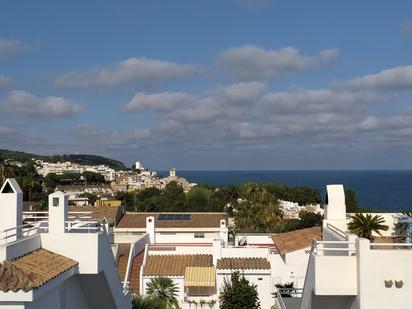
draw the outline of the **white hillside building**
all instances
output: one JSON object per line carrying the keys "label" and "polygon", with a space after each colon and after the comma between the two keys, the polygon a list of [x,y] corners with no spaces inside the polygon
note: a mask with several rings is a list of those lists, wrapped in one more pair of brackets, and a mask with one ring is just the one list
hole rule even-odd
{"label": "white hillside building", "polygon": [[131,308],[131,295],[127,289],[123,289],[119,279],[108,235],[105,226],[92,221],[70,220],[68,213],[67,196],[61,192],[55,192],[49,196],[49,205],[48,220],[30,224],[22,225],[22,191],[14,179],[7,179],[0,191],[0,308],[15,309],[71,308],[75,309],[108,308]]}
{"label": "white hillside building", "polygon": [[374,242],[356,236],[347,231],[347,225],[349,221],[346,212],[344,190],[342,185],[328,185],[327,190],[325,217],[323,224],[323,241],[314,241],[310,254],[305,282],[303,291],[292,291],[292,295],[297,297],[281,297],[282,291],[279,291],[276,300],[277,308],[288,309],[327,309],[331,308],[346,309],[394,308],[399,309],[412,308],[412,244],[399,242],[399,238],[395,237],[394,222],[400,214],[384,214],[385,219],[390,227],[383,237],[375,237]]}

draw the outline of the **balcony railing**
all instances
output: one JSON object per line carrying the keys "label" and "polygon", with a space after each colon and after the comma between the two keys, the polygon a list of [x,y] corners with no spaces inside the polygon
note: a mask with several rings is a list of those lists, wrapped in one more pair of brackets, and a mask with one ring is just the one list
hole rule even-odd
{"label": "balcony railing", "polygon": [[291,301],[299,302],[302,297],[303,293],[303,289],[301,288],[280,288],[274,293],[273,294],[275,298],[276,308],[279,309],[288,309],[286,302],[287,304]]}
{"label": "balcony railing", "polygon": [[332,255],[340,256],[345,255],[352,256],[356,254],[356,249],[355,242],[345,241],[317,241],[315,240],[312,245],[312,252],[317,255],[329,255],[334,256]]}

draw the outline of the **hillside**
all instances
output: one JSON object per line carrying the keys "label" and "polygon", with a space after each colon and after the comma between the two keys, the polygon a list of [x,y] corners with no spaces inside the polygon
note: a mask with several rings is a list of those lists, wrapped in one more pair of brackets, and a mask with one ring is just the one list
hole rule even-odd
{"label": "hillside", "polygon": [[24,152],[0,149],[0,160],[9,159],[24,162],[31,160],[33,158],[47,161],[52,162],[58,162],[69,161],[80,164],[87,165],[99,165],[103,164],[111,167],[117,170],[123,169],[127,169],[123,163],[117,160],[107,158],[100,156],[95,155],[77,154],[68,154],[48,156],[40,155],[33,154]]}

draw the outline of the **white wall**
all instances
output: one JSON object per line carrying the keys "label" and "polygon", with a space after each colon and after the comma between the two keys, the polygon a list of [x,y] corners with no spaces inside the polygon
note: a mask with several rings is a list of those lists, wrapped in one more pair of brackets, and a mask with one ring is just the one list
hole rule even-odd
{"label": "white wall", "polygon": [[[412,308],[412,295],[411,291],[412,287],[412,250],[404,249],[370,249],[369,241],[361,238],[358,245],[359,254],[358,255],[358,287],[359,295],[358,299],[359,309],[376,308],[394,308],[401,309]],[[396,288],[394,284],[391,288],[385,288],[384,280],[402,280],[405,285],[401,288]]]}
{"label": "white wall", "polygon": [[219,232],[205,232],[199,231],[198,233],[203,233],[205,238],[195,238],[195,232],[156,232],[156,243],[211,243],[215,239],[219,239]]}
{"label": "white wall", "polygon": [[116,244],[123,243],[131,243],[135,241],[141,237],[146,232],[134,232],[136,233],[128,232],[115,232],[114,235],[114,243],[118,243]]}

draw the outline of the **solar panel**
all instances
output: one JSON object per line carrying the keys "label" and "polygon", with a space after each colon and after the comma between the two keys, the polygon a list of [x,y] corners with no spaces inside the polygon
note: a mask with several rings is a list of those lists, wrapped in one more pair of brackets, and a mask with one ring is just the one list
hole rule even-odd
{"label": "solar panel", "polygon": [[157,220],[160,221],[187,221],[191,220],[191,214],[159,214]]}

